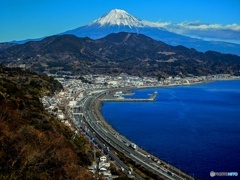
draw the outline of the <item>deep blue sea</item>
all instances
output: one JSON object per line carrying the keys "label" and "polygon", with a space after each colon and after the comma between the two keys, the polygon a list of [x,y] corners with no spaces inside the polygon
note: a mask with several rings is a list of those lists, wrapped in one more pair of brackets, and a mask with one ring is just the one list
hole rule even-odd
{"label": "deep blue sea", "polygon": [[157,88],[136,90],[135,95],[130,98],[147,97],[155,91],[158,91],[158,96],[155,102],[127,103],[105,102],[102,109],[103,117],[120,133],[149,152],[193,176],[203,180],[212,179],[238,179],[240,174],[236,177],[218,177],[210,178],[210,171],[221,172],[236,172],[240,173],[240,81],[219,81],[210,83],[198,85]]}

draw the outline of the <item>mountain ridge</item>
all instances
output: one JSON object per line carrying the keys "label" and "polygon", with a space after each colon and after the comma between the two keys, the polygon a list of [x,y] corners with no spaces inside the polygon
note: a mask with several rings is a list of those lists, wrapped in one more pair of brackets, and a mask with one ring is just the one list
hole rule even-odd
{"label": "mountain ridge", "polygon": [[126,32],[143,34],[152,38],[156,40],[162,41],[168,44],[176,46],[177,45],[181,45],[185,46],[189,48],[194,48],[199,51],[204,52],[211,50],[229,54],[235,54],[240,55],[240,44],[237,44],[219,41],[206,41],[199,39],[189,37],[174,33],[166,30],[155,23],[147,21],[141,20],[135,17],[123,10],[116,9],[111,11],[103,16],[95,20],[87,25],[76,28],[59,34],[71,34],[80,37],[89,37],[93,39],[98,39],[106,36],[109,34],[113,33]]}
{"label": "mountain ridge", "polygon": [[[57,35],[70,34],[80,37],[88,37],[94,39],[99,39],[108,35],[112,33],[127,32],[133,33],[144,34],[156,40],[162,41],[166,43],[174,46],[181,45],[185,46],[189,48],[193,48],[199,51],[204,52],[211,50],[216,51],[227,54],[233,54],[240,55],[240,44],[233,43],[221,41],[206,41],[202,39],[193,38],[191,37],[171,32],[165,29],[157,23],[139,19],[135,17],[123,10],[115,9],[86,25],[70,30],[60,33]],[[22,44],[31,41],[39,41],[45,38],[41,37],[42,38],[31,39],[19,41],[14,41],[11,43]],[[3,47],[11,47],[7,46],[3,45]],[[1,48],[1,42],[0,44],[0,50]],[[194,34],[191,35],[194,36]]]}
{"label": "mountain ridge", "polygon": [[151,38],[141,34],[121,32],[123,33],[114,33],[100,39],[96,40],[88,38],[80,38],[73,35],[61,35],[49,37],[39,42],[31,42],[21,45],[17,45],[0,52],[0,60],[1,62],[10,66],[20,66],[24,63],[27,68],[42,72],[46,71],[52,73],[63,70],[66,71],[71,71],[75,74],[117,74],[122,72],[134,75],[145,76],[166,77],[170,75],[175,75],[186,76],[187,74],[202,75],[226,73],[233,74],[239,73],[240,67],[240,57],[235,55],[223,54],[217,52],[209,51],[205,53],[199,52],[194,49],[190,49],[183,46],[172,46],[165,43],[157,41]]}
{"label": "mountain ridge", "polygon": [[112,10],[108,13],[101,17],[89,24],[89,26],[93,25],[94,24],[98,24],[102,26],[108,25],[111,26],[116,25],[120,26],[120,25],[132,27],[143,27],[144,25],[141,21],[133,16],[130,15],[130,14],[123,10],[117,9],[113,9],[115,10]]}

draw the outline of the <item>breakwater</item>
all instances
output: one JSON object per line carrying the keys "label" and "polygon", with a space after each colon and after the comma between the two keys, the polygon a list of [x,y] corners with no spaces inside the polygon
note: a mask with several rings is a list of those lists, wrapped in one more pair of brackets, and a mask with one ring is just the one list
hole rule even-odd
{"label": "breakwater", "polygon": [[[137,104],[131,103],[104,103],[102,110],[103,115],[109,123],[114,128],[123,135],[127,137],[140,146],[146,149],[160,158],[179,168],[183,169],[195,177],[202,179],[212,179],[209,175],[210,171],[222,172],[227,170],[233,172],[238,171],[239,163],[239,159],[236,153],[238,149],[236,145],[239,143],[239,112],[239,104],[240,100],[239,91],[239,81],[218,81],[214,82],[190,86],[183,86],[135,90],[135,97],[139,98],[144,97],[148,94],[156,90],[160,93],[154,103],[141,103]],[[221,161],[218,160],[221,156]]]}
{"label": "breakwater", "polygon": [[106,95],[102,97],[101,101],[106,102],[151,102],[155,101],[156,97],[157,99],[158,92],[156,91],[152,94],[151,94],[149,98],[125,98],[121,96],[120,97],[116,97],[112,95]]}
{"label": "breakwater", "polygon": [[[153,155],[151,155],[146,151],[138,146],[137,150],[133,150],[134,154],[130,152],[130,157],[128,154],[126,150],[125,151],[125,156],[131,159],[135,159],[138,163],[143,163],[146,168],[158,174],[159,172],[162,174],[167,174],[165,175],[169,178],[166,179],[195,179],[179,169],[160,159]],[[93,101],[93,114],[96,118],[98,121],[98,126],[101,126],[106,130],[107,134],[111,134],[117,137],[117,139],[122,139],[123,146],[127,146],[124,144],[127,142],[131,143],[131,141],[117,132],[112,126],[108,124],[105,119],[102,115],[101,110],[104,100],[111,100],[105,98],[110,96],[108,95],[110,94],[103,94],[97,98]],[[138,101],[131,101],[135,99],[131,99],[127,100],[129,98],[123,100],[126,100],[124,101],[113,101],[116,102],[146,102],[146,99],[138,99]],[[154,92],[156,93],[151,94],[149,98],[147,98],[147,101],[151,102],[155,100],[157,96],[158,92]],[[115,99],[117,99],[116,96]]]}

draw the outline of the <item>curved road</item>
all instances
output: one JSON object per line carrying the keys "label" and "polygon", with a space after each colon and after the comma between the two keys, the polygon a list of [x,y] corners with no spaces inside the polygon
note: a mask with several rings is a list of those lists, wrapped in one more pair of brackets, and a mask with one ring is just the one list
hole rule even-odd
{"label": "curved road", "polygon": [[[145,168],[165,179],[173,180],[177,179],[181,180],[186,179],[195,179],[185,174],[182,176],[173,172],[169,169],[167,169],[157,164],[151,159],[149,158],[148,153],[142,150],[136,150],[130,147],[126,142],[130,142],[127,139],[108,130],[102,126],[98,119],[93,111],[93,105],[96,100],[105,93],[110,91],[103,91],[105,92],[98,93],[92,96],[86,98],[83,104],[83,115],[89,128],[91,132],[90,136],[94,138],[95,143],[102,149],[107,152],[110,158],[115,161],[115,164],[120,168],[127,174],[130,168],[125,164],[115,155],[114,151],[124,154],[128,158],[139,164]],[[134,172],[132,172],[132,176],[135,176],[136,179],[143,179],[141,176]]]}

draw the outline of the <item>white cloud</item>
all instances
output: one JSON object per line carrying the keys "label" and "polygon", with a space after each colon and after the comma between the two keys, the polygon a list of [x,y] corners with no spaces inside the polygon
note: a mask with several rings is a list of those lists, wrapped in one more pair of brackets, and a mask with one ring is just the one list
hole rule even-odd
{"label": "white cloud", "polygon": [[211,24],[203,23],[199,21],[195,21],[193,22],[183,22],[179,23],[163,22],[159,22],[153,23],[151,24],[155,27],[165,28],[166,30],[180,34],[198,38],[203,39],[215,40],[220,41],[232,42],[240,44],[240,25],[236,23],[224,25],[218,24]]}
{"label": "white cloud", "polygon": [[147,26],[153,27],[166,28],[166,27],[171,25],[171,22],[154,22],[144,21],[145,20],[141,21],[145,24],[143,25],[149,25]]}
{"label": "white cloud", "polygon": [[236,24],[237,23],[227,25],[215,24],[211,24],[201,23],[200,21],[197,21],[193,22],[184,22],[176,24],[172,24],[173,26],[177,26],[183,28],[193,30],[227,30],[240,31],[240,25]]}

